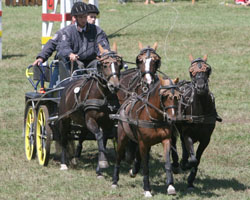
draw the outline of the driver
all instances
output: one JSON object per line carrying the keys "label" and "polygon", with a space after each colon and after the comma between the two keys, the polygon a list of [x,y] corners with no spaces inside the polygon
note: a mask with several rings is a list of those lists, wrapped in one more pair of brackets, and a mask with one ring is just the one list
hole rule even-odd
{"label": "driver", "polygon": [[[93,24],[89,24],[87,21],[88,9],[87,4],[80,2],[76,2],[73,6],[70,14],[76,18],[76,24],[69,25],[64,29],[58,53],[58,57],[64,61],[68,70],[70,70],[70,61],[77,61],[78,68],[83,67],[87,67],[91,61],[95,60],[96,56],[100,54],[98,46],[99,43],[104,49],[110,50],[109,42],[107,37],[104,31],[99,27]],[[74,70],[76,67],[74,65]]]}

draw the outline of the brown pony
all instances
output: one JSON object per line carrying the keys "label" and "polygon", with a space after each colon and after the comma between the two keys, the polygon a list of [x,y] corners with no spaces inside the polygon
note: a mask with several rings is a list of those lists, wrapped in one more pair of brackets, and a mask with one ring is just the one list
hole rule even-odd
{"label": "brown pony", "polygon": [[[152,48],[149,46],[145,48],[144,49],[141,42],[139,42],[139,46],[140,52],[138,56],[136,58],[136,64],[137,68],[133,68],[125,71],[121,73],[120,80],[120,85],[121,87],[117,94],[119,99],[120,104],[122,104],[130,95],[133,92],[140,94],[147,91],[149,86],[157,80],[159,79],[156,75],[157,69],[159,69],[161,62],[161,58],[156,52],[156,50],[158,45],[159,44],[155,43]],[[140,87],[140,91],[138,90]]]}
{"label": "brown pony", "polygon": [[[121,106],[125,100],[134,92],[140,94],[148,91],[148,87],[158,79],[156,73],[160,66],[161,61],[161,57],[156,53],[156,51],[158,44],[154,43],[153,47],[147,46],[149,47],[143,48],[142,42],[139,42],[139,46],[140,52],[136,59],[136,63],[137,67],[121,72],[120,77],[120,87],[117,93],[118,99]],[[132,155],[131,151],[133,152],[136,147],[133,142],[129,142],[128,148],[127,155],[127,160],[132,161],[134,155]],[[82,149],[82,143],[84,139],[81,137],[77,146],[76,155],[75,157],[78,158],[80,157]],[[106,144],[107,140],[104,136],[104,147]]]}
{"label": "brown pony", "polygon": [[62,151],[61,162],[61,170],[67,169],[66,160],[66,148],[70,137],[71,123],[79,124],[82,127],[84,136],[81,138],[85,138],[86,134],[90,132],[94,135],[97,141],[99,154],[98,157],[97,173],[99,174],[101,168],[108,168],[108,162],[105,153],[106,153],[103,142],[103,130],[112,130],[113,126],[113,121],[109,119],[109,115],[111,112],[108,106],[108,102],[109,96],[116,92],[119,87],[119,78],[120,70],[122,67],[122,58],[116,54],[116,46],[114,43],[114,50],[112,51],[105,50],[99,45],[101,55],[96,59],[100,62],[97,65],[97,72],[76,80],[72,80],[65,88],[62,93],[59,105],[59,114],[58,125],[61,138]]}
{"label": "brown pony", "polygon": [[[210,74],[211,74],[212,70],[211,66],[207,62],[207,54],[203,58],[193,59],[192,55],[189,56],[191,64],[189,70],[191,81],[181,81],[178,85],[182,94],[179,103],[179,114],[176,126],[181,136],[183,153],[182,156],[181,166],[183,170],[192,168],[190,174],[188,178],[188,188],[194,188],[193,182],[194,182],[202,154],[208,145],[210,141],[211,136],[215,127],[216,121],[223,121],[217,114],[215,106],[215,102],[213,94],[210,92],[208,83]],[[197,150],[195,155],[193,143],[199,142]]]}
{"label": "brown pony", "polygon": [[139,147],[139,153],[136,154],[136,162],[134,162],[134,166],[131,172],[134,176],[138,173],[141,161],[142,161],[143,175],[143,185],[145,198],[152,196],[150,190],[148,161],[149,163],[149,153],[152,146],[161,142],[163,146],[166,161],[165,166],[167,177],[168,194],[175,194],[175,189],[173,186],[173,179],[170,160],[171,132],[173,123],[176,119],[177,104],[179,97],[179,93],[175,84],[171,79],[163,80],[165,79],[160,79],[160,81],[155,82],[148,92],[140,95],[132,96],[123,103],[119,111],[118,134],[117,159],[114,170],[112,187],[116,187],[118,183],[120,163],[124,155],[126,145],[129,139],[137,143]]}

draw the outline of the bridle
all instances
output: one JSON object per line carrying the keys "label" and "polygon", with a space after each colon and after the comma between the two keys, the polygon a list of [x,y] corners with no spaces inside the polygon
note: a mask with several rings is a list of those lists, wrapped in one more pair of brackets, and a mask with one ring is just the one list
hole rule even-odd
{"label": "bridle", "polygon": [[[147,75],[148,73],[154,80],[154,76],[156,71],[160,66],[161,62],[161,58],[156,52],[153,48],[147,47],[148,48],[143,48],[140,52],[136,59],[137,68],[139,68],[139,65],[141,61],[143,61],[145,64],[145,71],[143,72],[141,72],[141,77],[143,77]],[[156,62],[155,67],[155,71],[153,72],[150,71],[150,64],[152,60],[151,56],[151,52],[152,53],[157,56],[158,60]],[[143,59],[139,59],[145,54],[146,54],[146,58],[142,60]]]}
{"label": "bridle", "polygon": [[[203,88],[208,88],[208,83],[209,77],[211,73],[211,66],[204,61],[203,59],[199,58],[194,60],[193,60],[189,69],[190,75],[192,81],[191,82],[195,89],[198,90],[199,90],[198,85],[199,82],[204,84]],[[196,64],[198,65],[193,65]],[[207,74],[207,78],[206,76]]]}
{"label": "bridle", "polygon": [[[109,81],[111,77],[115,76],[119,77],[120,76],[120,72],[117,72],[115,69],[115,64],[113,63],[119,62],[121,63],[119,67],[121,70],[123,67],[123,61],[121,56],[117,55],[117,53],[113,51],[109,51],[101,55],[99,59],[98,57],[98,63],[97,65],[98,71],[104,81],[105,80],[107,82]],[[106,79],[100,71],[100,67],[105,65],[111,67],[112,72]],[[104,63],[108,63],[108,65],[106,64]],[[105,61],[107,62],[104,62]]]}
{"label": "bridle", "polygon": [[161,92],[162,89],[168,90],[172,90],[170,92],[173,96],[174,98],[175,96],[175,91],[179,91],[179,87],[177,85],[173,84],[172,80],[170,79],[169,78],[170,84],[171,85],[161,86],[160,85],[159,91],[160,101],[161,107],[163,110],[165,114],[166,112],[166,116],[164,116],[164,121],[166,120],[165,117],[167,117],[167,110],[169,109],[173,109],[177,110],[178,106],[176,105],[165,106],[163,102],[164,101],[164,97],[165,97]]}

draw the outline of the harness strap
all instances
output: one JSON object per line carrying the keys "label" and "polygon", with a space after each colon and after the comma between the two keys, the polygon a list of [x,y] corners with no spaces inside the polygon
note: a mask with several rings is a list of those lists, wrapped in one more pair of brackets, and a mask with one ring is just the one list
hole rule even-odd
{"label": "harness strap", "polygon": [[163,121],[159,122],[155,122],[143,120],[140,120],[136,119],[138,120],[131,119],[128,117],[120,117],[120,115],[116,115],[118,114],[114,115],[109,115],[111,119],[116,119],[120,121],[125,122],[131,125],[134,125],[138,127],[147,128],[163,128],[170,127],[169,124]]}
{"label": "harness strap", "polygon": [[[107,100],[105,96],[98,85],[100,84],[97,77],[91,76],[91,78],[93,78],[90,86],[87,92],[86,93],[84,100],[81,101],[80,99],[80,95],[76,94],[73,95],[75,95],[74,97],[76,101],[72,109],[64,113],[58,117],[57,121],[58,121],[68,116],[76,111],[81,108],[83,108],[84,111],[91,109],[100,110],[103,106],[107,105]],[[87,99],[88,97],[93,84],[94,84],[94,80],[95,80],[98,82],[97,87],[100,93],[102,94],[103,98],[104,99]],[[79,94],[80,92],[87,81],[85,81],[81,84]]]}
{"label": "harness strap", "polygon": [[198,124],[214,124],[216,121],[217,113],[210,113],[212,114],[204,115],[197,116],[191,115],[182,115],[177,117],[177,119],[176,123],[180,123],[184,122]]}

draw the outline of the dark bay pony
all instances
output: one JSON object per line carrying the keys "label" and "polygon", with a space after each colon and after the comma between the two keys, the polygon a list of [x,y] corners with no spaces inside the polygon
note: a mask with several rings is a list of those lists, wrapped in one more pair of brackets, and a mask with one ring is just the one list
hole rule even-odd
{"label": "dark bay pony", "polygon": [[167,178],[168,194],[176,194],[173,184],[173,178],[171,169],[170,154],[172,123],[176,120],[178,100],[180,96],[175,83],[170,79],[161,79],[154,83],[150,88],[148,92],[140,95],[132,96],[123,103],[119,111],[117,156],[116,163],[114,168],[113,181],[112,187],[116,187],[118,183],[120,163],[124,155],[127,142],[131,140],[138,144],[139,150],[136,156],[136,161],[133,166],[132,173],[135,177],[139,170],[142,161],[143,175],[143,185],[145,197],[151,197],[149,178],[149,170],[148,166],[149,158],[149,153],[152,146],[158,143],[162,143],[166,161],[165,166]]}
{"label": "dark bay pony", "polygon": [[114,51],[109,51],[104,49],[99,45],[101,55],[97,58],[99,62],[97,65],[97,70],[98,72],[90,74],[77,80],[73,80],[64,88],[59,105],[59,118],[58,125],[61,138],[62,151],[61,162],[61,170],[67,169],[66,160],[66,149],[70,136],[71,125],[72,121],[77,124],[81,125],[83,130],[82,134],[92,133],[97,141],[99,154],[98,157],[97,174],[99,174],[101,168],[108,168],[108,162],[105,153],[106,153],[103,142],[103,134],[104,130],[112,130],[113,126],[113,121],[109,119],[110,110],[108,107],[108,97],[117,91],[119,87],[119,78],[120,70],[122,67],[122,58],[116,54],[116,45],[114,45]]}
{"label": "dark bay pony", "polygon": [[[208,81],[212,71],[211,66],[207,62],[207,54],[203,58],[193,59],[192,55],[190,55],[191,66],[190,66],[189,70],[191,81],[182,81],[178,84],[180,89],[181,94],[181,99],[179,102],[179,111],[180,117],[176,124],[177,129],[180,133],[182,142],[182,147],[183,151],[181,165],[182,169],[192,168],[190,174],[188,178],[188,188],[194,188],[193,182],[194,182],[202,154],[208,145],[210,141],[211,136],[215,127],[216,121],[221,121],[221,118],[217,114],[215,106],[215,100],[213,95],[209,89]],[[197,150],[195,155],[193,143],[199,142]]]}

